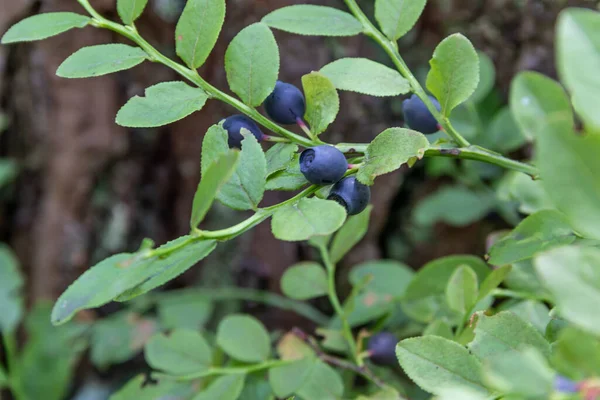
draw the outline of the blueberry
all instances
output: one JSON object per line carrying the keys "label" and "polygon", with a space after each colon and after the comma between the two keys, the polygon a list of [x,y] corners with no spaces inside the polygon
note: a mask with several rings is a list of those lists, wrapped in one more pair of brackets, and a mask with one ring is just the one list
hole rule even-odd
{"label": "blueberry", "polygon": [[327,199],[336,201],[346,208],[348,215],[355,215],[361,213],[366,208],[369,203],[371,195],[369,186],[360,183],[353,175],[345,178],[334,185]]}
{"label": "blueberry", "polygon": [[[439,126],[437,121],[421,99],[417,96],[413,94],[409,99],[404,100],[402,105],[405,121],[410,128],[425,134],[432,134],[439,131]],[[441,110],[440,103],[432,96],[429,97],[438,111]]]}
{"label": "blueberry", "polygon": [[579,385],[571,380],[561,375],[556,375],[554,383],[554,389],[559,392],[566,393],[577,393],[579,390]]}
{"label": "blueberry", "polygon": [[297,123],[297,118],[303,118],[306,110],[305,98],[303,94],[298,88],[291,84],[277,81],[274,91],[268,96],[264,103],[265,110],[271,119],[277,123],[290,125]]}
{"label": "blueberry", "polygon": [[348,168],[348,163],[343,153],[333,146],[325,145],[320,145],[303,151],[300,156],[300,169],[302,173],[308,181],[314,184],[323,185],[333,184],[341,180]]}
{"label": "blueberry", "polygon": [[377,365],[390,366],[398,364],[395,351],[397,343],[399,342],[398,338],[393,334],[389,332],[382,332],[372,336],[369,340],[367,347],[370,354],[370,360]]}
{"label": "blueberry", "polygon": [[227,130],[228,134],[228,144],[230,148],[241,148],[241,143],[243,139],[243,135],[241,133],[241,129],[244,128],[251,132],[259,142],[262,140],[264,135],[257,124],[252,120],[244,115],[238,114],[226,118],[223,124],[223,128]]}

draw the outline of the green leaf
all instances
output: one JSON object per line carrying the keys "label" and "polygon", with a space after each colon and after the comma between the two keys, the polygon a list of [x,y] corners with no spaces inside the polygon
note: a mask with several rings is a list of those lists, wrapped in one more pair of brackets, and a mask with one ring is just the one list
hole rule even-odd
{"label": "green leaf", "polygon": [[375,17],[380,26],[383,33],[392,41],[396,41],[406,34],[417,22],[425,7],[427,0],[375,0]]}
{"label": "green leaf", "polygon": [[488,96],[494,87],[496,78],[496,73],[494,64],[490,57],[486,54],[484,52],[478,51],[480,77],[478,85],[476,89],[468,100],[474,103],[480,103]]}
{"label": "green leaf", "polygon": [[19,267],[19,263],[16,257],[12,251],[7,245],[0,243],[0,304],[2,304],[2,310],[0,313],[0,332],[7,334],[15,332],[23,315],[24,305],[21,291],[24,285],[24,280]]}
{"label": "green leaf", "polygon": [[437,47],[430,62],[431,69],[428,75],[426,84],[428,89],[440,102],[442,115],[448,117],[454,108],[468,99],[477,88],[479,80],[479,58],[473,46],[467,38],[460,34],[453,34],[442,41]]}
{"label": "green leaf", "polygon": [[487,265],[480,258],[473,256],[456,255],[442,258],[432,261],[421,268],[409,284],[401,302],[402,308],[410,317],[418,321],[429,323],[436,319],[445,317],[452,321],[457,318],[456,312],[448,308],[445,297],[445,292],[448,282],[456,269],[464,265],[470,267],[477,275],[479,282],[481,282],[489,275],[490,271]]}
{"label": "green leaf", "polygon": [[537,211],[548,209],[553,209],[554,207],[544,189],[540,180],[534,180],[529,176],[522,173],[514,172],[506,175],[498,186],[498,196],[500,200],[507,201],[516,201],[519,205],[519,211],[524,214],[531,214]]}
{"label": "green leaf", "polygon": [[[361,395],[355,399],[357,400],[401,400],[406,399],[400,395],[398,391],[395,388],[387,387],[373,394],[367,396]],[[468,400],[466,399],[460,399],[463,400]]]}
{"label": "green leaf", "polygon": [[504,107],[496,114],[483,134],[478,141],[479,145],[499,152],[506,153],[519,149],[526,144],[527,139],[519,127],[510,108]]}
{"label": "green leaf", "polygon": [[446,389],[458,386],[471,388],[482,394],[488,394],[487,390],[480,380],[481,364],[466,348],[450,340],[435,336],[424,336],[403,340],[396,346],[396,353],[401,366],[406,374],[420,387],[429,393],[440,394]]}
{"label": "green leaf", "polygon": [[330,256],[333,263],[336,263],[342,259],[355,245],[361,241],[366,234],[369,226],[369,222],[372,209],[372,205],[370,205],[363,211],[357,215],[349,217],[344,224],[336,234],[333,239],[330,250]]}
{"label": "green leaf", "polygon": [[188,0],[179,20],[176,27],[176,51],[178,56],[192,69],[196,69],[203,65],[215,45],[224,22],[226,5],[224,0]]}
{"label": "green leaf", "polygon": [[117,11],[121,19],[125,25],[131,25],[134,21],[140,17],[144,10],[147,4],[148,0],[117,0]]}
{"label": "green leaf", "polygon": [[478,298],[478,281],[477,276],[473,270],[467,266],[459,266],[453,273],[450,278],[446,287],[446,300],[450,308],[457,311],[463,315],[471,310]]}
{"label": "green leaf", "polygon": [[203,220],[213,203],[215,198],[223,186],[230,178],[233,174],[238,164],[239,152],[231,150],[219,157],[215,162],[205,169],[203,167],[203,173],[194,197],[190,226],[194,229]]}
{"label": "green leaf", "polygon": [[152,337],[145,347],[145,357],[147,362],[152,368],[160,370],[172,375],[185,375],[204,372],[210,368],[212,361],[212,353],[209,345],[199,332],[189,330],[179,329],[170,333],[168,336],[164,334],[158,334]]}
{"label": "green leaf", "polygon": [[25,325],[28,339],[20,352],[12,375],[13,383],[22,389],[23,399],[63,400],[67,397],[70,386],[75,378],[74,366],[78,365],[80,359],[87,346],[85,334],[89,327],[83,324],[75,322],[61,327],[53,327],[50,322],[51,303],[43,302],[37,302],[26,318]]}
{"label": "green leaf", "polygon": [[68,78],[82,78],[100,76],[115,72],[129,69],[140,64],[147,59],[147,55],[142,49],[122,44],[106,44],[101,45],[85,47],[79,50],[67,58],[58,68],[56,74],[61,77]]}
{"label": "green leaf", "polygon": [[600,315],[597,310],[600,299],[600,272],[597,267],[600,263],[600,250],[596,248],[569,246],[551,250],[536,257],[534,263],[537,274],[552,294],[559,312],[562,317],[583,329],[593,334],[600,335]]}
{"label": "green leaf", "polygon": [[346,212],[344,208],[336,202],[314,198],[302,198],[297,203],[288,205],[278,209],[275,213],[272,220],[272,231],[277,239],[289,241],[300,241],[307,240],[314,236],[322,236],[331,234],[338,230],[343,224],[346,218]]}
{"label": "green leaf", "polygon": [[41,40],[46,38],[51,37],[75,28],[82,28],[88,25],[92,20],[85,16],[69,12],[55,12],[53,13],[46,13],[32,16],[24,19],[12,26],[2,37],[1,42],[3,44]]}
{"label": "green leaf", "polygon": [[597,73],[600,66],[600,33],[597,28],[600,24],[600,15],[597,11],[578,8],[570,8],[563,10],[558,18],[556,43],[557,49],[557,64],[560,77],[572,94],[573,102],[575,108],[581,116],[587,126],[596,132],[600,132],[600,117],[598,113],[600,106],[596,90],[600,85],[600,78]]}
{"label": "green leaf", "polygon": [[[213,240],[192,242],[190,236],[184,236],[159,247],[157,251],[173,250],[166,255],[160,256],[150,256],[147,249],[137,253],[123,253],[112,256],[95,265],[79,277],[58,299],[52,312],[52,321],[55,325],[64,323],[71,319],[77,311],[102,306],[128,291],[133,290],[137,293],[149,290],[165,282],[164,277],[176,276],[194,265],[212,251],[217,244]],[[182,247],[183,242],[188,243]]]}
{"label": "green leaf", "polygon": [[225,56],[225,66],[228,82],[231,90],[239,96],[245,104],[255,107],[261,105],[266,98],[274,90],[279,72],[279,50],[273,34],[267,25],[263,23],[255,23],[242,30],[232,41],[227,49]]}
{"label": "green leaf", "polygon": [[184,118],[201,109],[209,96],[201,89],[197,88],[193,88],[182,82],[163,82],[145,89],[145,97],[136,96],[130,99],[119,111],[116,118],[116,123],[124,127],[141,128],[157,127],[166,125]]}
{"label": "green leaf", "polygon": [[446,319],[439,319],[434,321],[426,327],[423,332],[423,336],[431,335],[438,336],[451,340],[454,338],[454,334],[452,330],[452,327]]}
{"label": "green leaf", "polygon": [[230,356],[238,360],[250,363],[257,363],[267,360],[270,354],[270,340],[268,332],[259,320],[251,316],[238,314],[240,315],[231,315],[222,320],[217,329],[216,340],[217,344]]}
{"label": "green leaf", "polygon": [[2,388],[6,387],[8,383],[8,379],[7,375],[2,366],[0,366],[0,388]]}
{"label": "green leaf", "polygon": [[298,150],[298,146],[296,144],[288,143],[278,143],[273,146],[265,153],[267,165],[267,176],[270,176],[275,173],[279,171],[285,170],[292,161],[294,157]]}
{"label": "green leaf", "polygon": [[560,334],[559,338],[554,346],[551,359],[553,364],[557,370],[575,380],[583,380],[591,376],[600,376],[600,341],[595,337],[585,332],[572,327],[566,327]]}
{"label": "green leaf", "polygon": [[188,383],[182,383],[170,380],[159,381],[154,384],[150,383],[146,383],[147,378],[144,374],[140,374],[131,380],[116,393],[111,396],[109,400],[129,400],[133,399],[140,400],[155,400],[159,399],[180,400],[188,400],[194,391],[192,386]]}
{"label": "green leaf", "polygon": [[576,238],[565,216],[559,212],[554,210],[544,210],[531,215],[525,219],[513,230],[507,235],[498,240],[490,249],[490,257],[489,262],[494,265],[505,265],[530,258],[536,254],[553,248],[572,243]]}
{"label": "green leaf", "polygon": [[314,5],[301,4],[281,8],[274,11],[264,17],[262,21],[273,28],[296,34],[322,36],[352,36],[362,33],[362,24],[350,14],[334,8]]}
{"label": "green leaf", "polygon": [[569,118],[571,106],[563,88],[551,79],[535,72],[521,72],[512,80],[510,91],[510,106],[514,116],[524,135],[531,140],[537,139],[545,135],[547,117],[551,115],[564,115],[565,120]]}
{"label": "green leaf", "polygon": [[369,145],[365,153],[364,161],[357,174],[357,179],[361,182],[368,185],[373,185],[375,177],[391,172],[397,169],[412,158],[416,158],[420,159],[424,156],[424,152],[429,146],[429,141],[424,135],[416,131],[402,128],[389,128],[378,135]]}
{"label": "green leaf", "polygon": [[516,398],[535,399],[546,399],[550,398],[553,388],[554,373],[548,366],[543,356],[533,348],[527,348],[520,352],[514,352],[499,354],[484,363],[483,374],[484,380],[488,385],[502,393],[517,396]]}
{"label": "green leaf", "polygon": [[244,374],[236,374],[232,375],[228,375],[219,377],[204,390],[191,400],[213,400],[217,399],[222,400],[234,400],[238,399],[242,392],[244,387],[245,379],[246,378]]}
{"label": "green leaf", "polygon": [[278,367],[272,368],[269,371],[269,382],[276,396],[280,398],[286,398],[296,392],[306,380],[315,362],[314,357],[304,357],[290,364]]}
{"label": "green leaf", "polygon": [[[188,250],[184,248],[179,251],[182,255],[187,254],[186,258],[177,261],[173,260],[173,264],[162,266],[159,271],[155,271],[150,278],[146,280],[141,284],[131,289],[127,290],[115,298],[116,301],[128,301],[136,297],[146,293],[174,279],[195,265],[210,254],[216,248],[216,242],[212,240],[203,240],[186,245],[193,248]],[[178,239],[182,241],[188,242],[190,236],[185,236]]]}
{"label": "green leaf", "polygon": [[479,220],[489,213],[494,207],[495,199],[491,196],[483,192],[475,192],[461,186],[445,186],[420,201],[413,210],[413,219],[418,225],[425,226],[430,226],[438,222],[443,222],[452,226],[462,227],[473,223]]}
{"label": "green leaf", "polygon": [[313,262],[303,262],[288,268],[284,273],[281,279],[281,288],[283,293],[288,297],[299,300],[305,300],[326,295],[328,291],[328,284],[327,275],[324,269],[320,264]]}
{"label": "green leaf", "polygon": [[541,334],[545,334],[547,326],[550,321],[549,313],[550,311],[545,304],[534,300],[526,300],[510,306],[507,310],[513,313],[534,326]]}
{"label": "green leaf", "polygon": [[0,189],[9,184],[15,179],[19,171],[19,167],[15,161],[6,159],[0,159]]}
{"label": "green leaf", "polygon": [[454,387],[442,390],[440,394],[434,398],[437,400],[458,400],[456,399],[465,400],[489,400],[488,396],[484,395],[480,392],[462,386]]}
{"label": "green leaf", "polygon": [[506,265],[493,270],[485,279],[481,284],[479,289],[479,293],[477,301],[479,301],[486,297],[495,289],[500,285],[512,270],[512,266]]}
{"label": "green leaf", "polygon": [[[404,264],[391,260],[378,260],[363,263],[354,267],[349,273],[349,282],[356,288],[363,283],[364,287],[356,296],[347,298],[344,308],[350,313],[347,317],[351,326],[358,326],[391,313],[397,306],[397,301],[402,297],[414,274],[413,270]],[[366,279],[370,280],[364,285]]]}
{"label": "green leaf", "polygon": [[306,378],[298,390],[296,391],[297,395],[306,400],[336,400],[342,398],[344,391],[344,386],[341,376],[331,367],[320,360],[316,360],[310,370]]}
{"label": "green leaf", "polygon": [[178,291],[169,291],[161,294],[157,303],[158,316],[161,326],[167,329],[174,329],[178,328],[194,330],[199,330],[208,322],[214,309],[213,304],[199,291],[195,291],[180,290]]}
{"label": "green leaf", "polygon": [[546,357],[550,355],[550,345],[538,330],[512,312],[504,311],[490,317],[482,313],[477,313],[478,317],[477,324],[475,328],[475,338],[468,346],[472,354],[482,360],[487,360],[501,354],[508,353],[519,353],[524,345],[533,347],[539,351]]}
{"label": "green leaf", "polygon": [[[536,163],[539,168],[543,187],[558,210],[563,212],[576,233],[586,238],[593,239],[600,239],[600,213],[597,206],[600,202],[600,158],[596,157],[600,150],[600,135],[589,135],[585,136],[577,135],[573,129],[573,117],[570,107],[545,115],[538,125],[540,130],[537,140]],[[543,103],[552,102],[553,90],[546,92],[544,97],[536,100]],[[559,87],[555,87],[563,99],[561,103],[569,104],[565,94]],[[558,86],[557,82],[548,85]]]}
{"label": "green leaf", "polygon": [[322,74],[318,72],[313,72],[302,77],[302,82],[307,106],[304,118],[309,124],[312,133],[317,135],[325,131],[328,126],[334,121],[339,111],[339,96],[332,82]]}
{"label": "green leaf", "polygon": [[217,195],[218,200],[229,207],[238,210],[247,210],[252,209],[256,210],[263,197],[266,184],[266,159],[263,151],[255,136],[241,128],[244,138],[241,143],[242,147],[239,162],[232,176],[220,189]]}
{"label": "green leaf", "polygon": [[549,293],[540,280],[535,271],[533,264],[533,260],[531,259],[518,262],[513,264],[510,272],[505,279],[505,285],[509,288],[514,290],[532,294],[535,296],[542,298],[550,298]]}
{"label": "green leaf", "polygon": [[103,370],[112,365],[122,363],[131,359],[139,352],[157,329],[155,321],[142,317],[138,314],[127,311],[122,311],[99,320],[93,324],[90,345],[91,349],[90,356],[92,363],[98,368]]}
{"label": "green leaf", "polygon": [[307,185],[308,182],[300,170],[299,154],[294,154],[293,157],[285,167],[286,168],[270,175],[266,185],[266,190],[283,190],[292,191],[297,190]]}
{"label": "green leaf", "polygon": [[[217,190],[217,199],[230,208],[242,210],[256,209],[264,194],[266,178],[266,161],[264,152],[255,137],[242,127],[243,139],[241,143],[242,147],[239,162],[230,178]],[[201,164],[203,175],[213,161],[230,151],[227,142],[227,131],[220,125],[215,125],[209,129],[204,138]]]}
{"label": "green leaf", "polygon": [[351,91],[373,96],[396,96],[410,92],[410,85],[408,81],[401,76],[399,72],[384,65],[365,58],[344,58],[335,61],[323,67],[319,72],[329,79],[338,90],[344,90]]}

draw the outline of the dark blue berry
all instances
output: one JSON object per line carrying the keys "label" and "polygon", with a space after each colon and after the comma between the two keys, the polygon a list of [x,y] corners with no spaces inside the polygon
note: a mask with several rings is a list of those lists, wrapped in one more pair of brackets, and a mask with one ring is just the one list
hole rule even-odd
{"label": "dark blue berry", "polygon": [[271,119],[277,123],[289,125],[297,123],[297,118],[303,118],[306,110],[305,98],[303,94],[298,88],[293,85],[279,81],[277,81],[274,91],[268,96],[264,103],[265,110]]}
{"label": "dark blue berry", "polygon": [[577,393],[579,390],[578,384],[575,382],[561,375],[556,375],[554,383],[554,388],[557,392],[568,393]]}
{"label": "dark blue berry", "polygon": [[314,184],[323,185],[333,184],[341,180],[348,168],[348,163],[343,153],[335,147],[327,145],[320,145],[303,151],[300,156],[300,170],[308,181]]}
{"label": "dark blue berry", "polygon": [[241,129],[244,128],[251,132],[259,142],[262,140],[264,135],[257,124],[252,120],[244,115],[238,114],[240,115],[234,115],[226,118],[223,124],[223,128],[227,130],[228,134],[228,144],[230,148],[241,148],[241,143],[243,139],[243,135],[241,133]]}
{"label": "dark blue berry", "polygon": [[350,176],[343,179],[335,184],[331,190],[328,199],[336,201],[346,208],[348,215],[355,215],[360,213],[368,206],[371,195],[369,186],[360,183],[354,176]]}
{"label": "dark blue berry", "polygon": [[398,364],[395,351],[397,343],[399,342],[398,338],[393,334],[389,332],[382,332],[372,336],[369,340],[367,348],[370,354],[370,360],[377,365],[390,366]]}
{"label": "dark blue berry", "polygon": [[[403,101],[402,107],[406,124],[412,129],[425,134],[432,134],[439,131],[439,126],[437,121],[421,99],[417,96],[413,94],[410,98]],[[439,110],[441,110],[440,104],[433,96],[429,96],[435,107]]]}

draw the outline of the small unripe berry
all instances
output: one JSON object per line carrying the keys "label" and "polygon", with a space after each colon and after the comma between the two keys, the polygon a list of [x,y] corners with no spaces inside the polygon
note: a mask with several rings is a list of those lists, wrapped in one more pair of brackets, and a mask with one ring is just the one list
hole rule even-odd
{"label": "small unripe berry", "polygon": [[[402,106],[406,124],[412,129],[420,132],[424,134],[433,134],[440,130],[438,122],[421,99],[417,96],[413,94],[410,98],[403,101]],[[429,97],[438,111],[441,110],[440,103],[432,96]]]}
{"label": "small unripe berry", "polygon": [[368,206],[371,195],[369,186],[362,184],[353,176],[349,176],[336,183],[331,190],[327,199],[336,201],[344,207],[349,215],[355,215],[360,213]]}
{"label": "small unripe berry", "polygon": [[343,153],[335,147],[327,145],[322,145],[310,148],[303,151],[300,156],[300,169],[302,173],[309,182],[320,185],[326,185],[338,182],[344,175],[348,168],[348,163]]}
{"label": "small unripe berry", "polygon": [[303,94],[298,88],[291,84],[277,81],[274,91],[268,96],[264,103],[265,110],[271,119],[277,123],[289,125],[296,124],[298,118],[303,118],[306,110],[305,98]]}
{"label": "small unripe berry", "polygon": [[396,346],[399,341],[395,335],[389,332],[381,332],[374,335],[369,339],[367,347],[370,354],[370,360],[377,365],[388,366],[397,365],[398,363],[395,350]]}
{"label": "small unripe berry", "polygon": [[258,142],[262,141],[264,135],[256,123],[252,120],[244,115],[238,114],[226,118],[223,124],[223,128],[227,130],[228,134],[228,144],[230,148],[241,148],[241,144],[243,137],[240,129],[244,128],[251,132],[256,138]]}

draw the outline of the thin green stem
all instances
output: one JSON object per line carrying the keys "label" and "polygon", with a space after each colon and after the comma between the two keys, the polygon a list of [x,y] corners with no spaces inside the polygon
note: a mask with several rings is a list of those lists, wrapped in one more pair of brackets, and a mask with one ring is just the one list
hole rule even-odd
{"label": "thin green stem", "polygon": [[269,360],[262,363],[241,367],[212,367],[204,371],[193,374],[178,376],[169,375],[160,373],[156,373],[152,375],[155,378],[171,379],[178,381],[187,381],[210,376],[223,375],[250,374],[250,373],[287,365],[291,364],[295,360]]}
{"label": "thin green stem", "polygon": [[443,128],[446,133],[461,147],[466,147],[471,144],[458,132],[452,126],[448,118],[441,115],[429,98],[425,91],[410,70],[400,55],[398,51],[396,42],[389,39],[379,31],[363,12],[355,0],[344,0],[347,6],[355,17],[359,20],[363,26],[363,33],[377,42],[384,50],[403,77],[408,80],[413,91],[425,104],[429,110]]}
{"label": "thin green stem", "polygon": [[346,340],[347,341],[351,356],[354,362],[360,367],[363,365],[363,360],[358,356],[356,344],[352,331],[345,312],[341,304],[337,294],[335,282],[335,276],[336,268],[330,257],[329,253],[325,245],[321,245],[319,248],[320,254],[328,272],[328,295],[331,303],[336,313],[339,317],[342,323],[342,333]]}
{"label": "thin green stem", "polygon": [[93,9],[88,0],[77,0],[93,18],[92,24],[97,27],[111,30],[124,36],[138,45],[148,54],[150,61],[158,62],[172,69],[180,75],[205,91],[213,98],[220,100],[230,105],[273,132],[285,137],[303,146],[308,147],[315,145],[315,142],[294,133],[276,124],[265,117],[255,109],[245,104],[239,100],[223,92],[204,80],[196,71],[174,61],[165,56],[157,50],[144,39],[139,34],[135,28],[128,26],[124,26],[113,22],[103,17]]}
{"label": "thin green stem", "polygon": [[189,293],[201,298],[205,298],[210,301],[220,301],[237,300],[257,302],[265,304],[288,311],[292,311],[310,320],[319,325],[323,326],[329,323],[330,318],[319,311],[307,303],[290,299],[280,295],[270,292],[252,289],[235,287],[225,287],[221,288],[197,288],[183,289],[172,292],[156,293],[152,299],[167,298],[172,295],[180,295],[183,293]]}
{"label": "thin green stem", "polygon": [[[472,145],[463,148],[437,147],[430,147],[425,152],[425,157],[445,157],[480,161],[524,173],[535,179],[539,179],[539,171],[535,166],[508,158],[479,146]],[[365,153],[369,144],[363,143],[339,143],[335,147],[345,153]]]}

